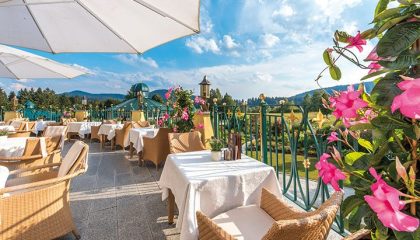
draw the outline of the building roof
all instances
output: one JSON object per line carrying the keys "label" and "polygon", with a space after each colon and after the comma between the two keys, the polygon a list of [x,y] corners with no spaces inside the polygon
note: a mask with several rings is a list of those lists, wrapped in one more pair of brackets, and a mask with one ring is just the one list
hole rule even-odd
{"label": "building roof", "polygon": [[[138,103],[137,98],[133,98],[117,105],[113,106],[113,109],[119,109],[121,108],[127,110],[137,110],[138,108]],[[166,111],[167,107],[167,106],[158,102],[155,101],[149,98],[144,98],[144,103],[147,107],[148,108],[154,108],[152,109],[159,108]]]}
{"label": "building roof", "polygon": [[131,91],[135,93],[142,91],[140,92],[149,92],[150,90],[148,86],[144,83],[138,83],[133,85],[132,84]]}

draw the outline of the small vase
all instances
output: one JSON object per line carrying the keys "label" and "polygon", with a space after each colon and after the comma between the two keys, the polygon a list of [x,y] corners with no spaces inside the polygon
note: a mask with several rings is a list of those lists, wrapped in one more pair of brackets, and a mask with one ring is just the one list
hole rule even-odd
{"label": "small vase", "polygon": [[221,157],[221,151],[211,151],[211,160],[214,161],[220,161]]}

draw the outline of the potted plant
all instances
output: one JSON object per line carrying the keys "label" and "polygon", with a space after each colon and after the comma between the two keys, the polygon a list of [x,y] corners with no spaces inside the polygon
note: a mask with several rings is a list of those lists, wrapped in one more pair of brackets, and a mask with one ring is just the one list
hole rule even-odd
{"label": "potted plant", "polygon": [[212,161],[218,161],[221,159],[222,153],[221,151],[224,146],[224,142],[220,139],[212,137],[212,138],[208,140],[209,144],[210,144],[211,152],[211,157]]}
{"label": "potted plant", "polygon": [[8,131],[0,131],[0,140],[4,140],[7,139]]}

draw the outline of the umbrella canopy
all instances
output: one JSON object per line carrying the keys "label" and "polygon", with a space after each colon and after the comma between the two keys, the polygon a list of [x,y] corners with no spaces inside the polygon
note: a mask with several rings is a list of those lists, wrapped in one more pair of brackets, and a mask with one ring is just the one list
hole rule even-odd
{"label": "umbrella canopy", "polygon": [[70,0],[0,0],[0,43],[41,50],[55,53],[70,52],[103,52],[126,53],[142,53],[147,50],[172,40],[199,32],[199,0]]}
{"label": "umbrella canopy", "polygon": [[19,79],[32,78],[30,79],[39,78],[73,78],[82,75],[86,73],[81,70],[54,61],[34,54],[17,49],[2,45],[0,45],[0,77],[5,78],[12,78]]}

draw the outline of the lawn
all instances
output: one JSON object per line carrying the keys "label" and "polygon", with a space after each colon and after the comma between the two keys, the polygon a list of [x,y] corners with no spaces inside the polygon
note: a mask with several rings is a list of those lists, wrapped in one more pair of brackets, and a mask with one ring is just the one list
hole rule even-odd
{"label": "lawn", "polygon": [[[315,165],[318,160],[314,157],[309,157],[310,165],[308,173],[309,179],[313,180],[317,180],[318,178],[318,172],[315,168]],[[304,158],[302,155],[298,155],[297,158],[298,163],[297,164],[299,175],[301,177],[305,177],[305,169],[303,163]],[[292,157],[291,159],[291,154],[285,154],[286,169],[286,173],[290,173],[291,165]],[[271,159],[270,157],[270,153],[268,153],[268,164],[272,163],[271,164],[271,166],[276,167],[276,153],[272,152],[274,153],[271,153]],[[280,152],[278,155],[278,165],[279,173],[281,173],[282,169],[283,162],[282,159],[282,155]],[[257,159],[255,151],[248,151],[247,155],[252,157],[253,158]],[[257,153],[260,154],[260,152]]]}

